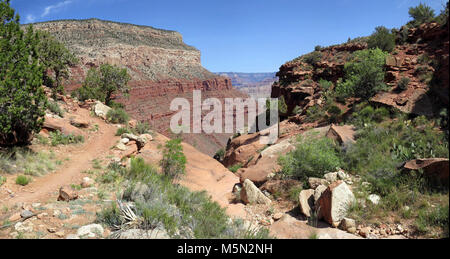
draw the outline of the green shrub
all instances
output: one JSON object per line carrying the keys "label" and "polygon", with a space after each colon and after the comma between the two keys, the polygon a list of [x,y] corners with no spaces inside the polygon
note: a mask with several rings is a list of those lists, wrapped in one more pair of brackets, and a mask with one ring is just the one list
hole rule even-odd
{"label": "green shrub", "polygon": [[112,109],[108,111],[107,116],[108,121],[115,124],[127,124],[130,118],[129,117],[125,110],[118,108],[120,109]]}
{"label": "green shrub", "polygon": [[322,79],[321,80],[320,78],[319,83],[321,87],[324,91],[330,90],[333,86],[333,83],[329,81]]}
{"label": "green shrub", "polygon": [[239,164],[234,165],[228,168],[229,170],[230,171],[234,173],[235,173],[240,169],[241,169],[243,165],[239,163]]}
{"label": "green shrub", "polygon": [[379,49],[371,49],[367,50],[355,51],[353,61],[345,64],[344,72],[345,74],[345,81],[338,83],[336,90],[337,95],[344,98],[349,97],[357,97],[366,100],[370,98],[380,91],[386,89],[386,86],[384,82],[385,74],[384,67],[386,59],[386,53]]}
{"label": "green shrub", "polygon": [[14,148],[5,152],[0,152],[0,171],[10,174],[22,173],[27,175],[40,176],[54,170],[57,164],[53,153],[39,152],[34,152],[31,150],[24,148]]}
{"label": "green shrub", "polygon": [[315,52],[312,52],[303,56],[302,59],[302,61],[310,65],[314,65],[320,61],[322,57],[323,56],[321,52],[317,51],[313,51]]}
{"label": "green shrub", "polygon": [[435,17],[435,15],[434,10],[429,6],[425,4],[421,3],[419,5],[415,7],[411,7],[409,10],[409,14],[412,19],[413,17],[413,20],[409,23],[414,26],[418,26],[424,23],[433,21]]}
{"label": "green shrub", "polygon": [[186,158],[183,152],[183,148],[181,144],[182,139],[174,139],[167,142],[163,150],[163,157],[160,163],[163,173],[167,177],[172,180],[176,179],[185,173],[186,163]]}
{"label": "green shrub", "polygon": [[42,87],[44,68],[38,61],[39,55],[37,51],[37,47],[39,43],[39,37],[33,30],[31,24],[24,32],[20,26],[20,18],[10,6],[9,1],[0,1],[0,112],[0,145],[5,146],[28,145],[34,133],[39,133],[43,124],[47,101],[45,93]]}
{"label": "green shrub", "polygon": [[136,126],[136,129],[135,130],[137,134],[146,134],[151,133],[150,126],[147,122],[138,122]]}
{"label": "green shrub", "polygon": [[111,65],[107,64],[102,64],[98,69],[92,68],[89,70],[84,83],[82,87],[75,91],[74,92],[74,96],[78,98],[79,100],[84,101],[88,99],[96,99],[106,103],[107,105],[111,105],[112,101],[112,96],[117,93],[128,95],[129,89],[128,82],[131,78],[128,74],[127,69],[122,69],[116,66]]}
{"label": "green shrub", "polygon": [[61,117],[64,117],[64,112],[60,107],[57,102],[49,101],[48,104],[48,109],[53,113]]}
{"label": "green shrub", "polygon": [[225,156],[225,149],[221,148],[223,149],[220,149],[219,152],[218,150],[214,156],[215,159],[220,162],[223,161],[223,160]]}
{"label": "green shrub", "polygon": [[289,176],[302,181],[306,182],[309,177],[321,177],[328,172],[335,172],[341,165],[341,160],[338,154],[338,150],[334,143],[329,138],[321,138],[317,139],[313,138],[307,138],[299,137],[295,150],[279,158],[279,163],[282,167],[281,173],[286,176]]}
{"label": "green shrub", "polygon": [[443,231],[443,238],[449,238],[449,206],[447,205],[445,206],[440,206],[431,210],[431,211],[426,209],[420,211],[417,219],[415,224],[419,232],[428,232],[430,227],[440,227]]}
{"label": "green shrub", "polygon": [[318,45],[316,46],[315,46],[314,50],[316,51],[320,51],[324,48],[322,46]]}
{"label": "green shrub", "polygon": [[397,86],[399,90],[405,90],[407,89],[410,82],[411,81],[410,78],[404,77],[402,77],[399,82]]}
{"label": "green shrub", "polygon": [[7,181],[6,177],[2,176],[0,176],[0,186],[2,186],[5,182],[6,184],[6,179]]}
{"label": "green shrub", "polygon": [[63,134],[59,131],[54,131],[56,132],[51,132],[49,133],[52,146],[65,145],[73,144],[84,143],[84,136],[80,135],[74,136],[76,135],[71,134],[67,135]]}
{"label": "green shrub", "polygon": [[118,128],[116,132],[115,136],[121,136],[126,133],[130,134],[131,133],[133,132],[127,127],[120,127],[122,128]]}
{"label": "green shrub", "polygon": [[18,175],[20,176],[17,176],[16,180],[16,184],[23,186],[24,186],[28,185],[31,181],[31,178],[23,175]]}
{"label": "green shrub", "polygon": [[382,26],[380,26],[376,28],[374,33],[370,36],[368,42],[368,46],[370,49],[374,49],[378,48],[382,50],[387,52],[391,52],[394,50],[395,46],[395,35],[391,33],[391,31],[386,28]]}
{"label": "green shrub", "polygon": [[307,116],[305,120],[305,122],[314,122],[319,121],[325,118],[326,117],[326,113],[325,112],[320,106],[317,105],[309,108],[308,108],[307,112]]}

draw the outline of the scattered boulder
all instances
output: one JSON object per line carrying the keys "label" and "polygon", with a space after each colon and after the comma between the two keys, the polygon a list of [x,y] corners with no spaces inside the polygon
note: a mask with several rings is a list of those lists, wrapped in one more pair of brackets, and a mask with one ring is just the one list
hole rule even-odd
{"label": "scattered boulder", "polygon": [[272,218],[273,218],[273,220],[277,221],[281,219],[282,218],[284,214],[282,213],[275,213]]}
{"label": "scattered boulder", "polygon": [[107,118],[107,113],[113,109],[109,107],[99,101],[97,101],[94,106],[94,111],[95,115],[102,118],[106,120]]}
{"label": "scattered boulder", "polygon": [[241,193],[241,200],[246,204],[263,204],[267,205],[271,204],[271,200],[262,193],[254,184],[254,183],[247,179],[243,182],[243,187]]}
{"label": "scattered boulder", "polygon": [[64,186],[60,188],[59,193],[58,201],[64,201],[68,202],[69,201],[75,200],[79,197],[78,196],[77,192],[70,187],[66,186]]}
{"label": "scattered boulder", "polygon": [[88,128],[90,124],[87,120],[78,116],[73,116],[71,117],[70,118],[70,124],[76,127],[81,128]]}
{"label": "scattered boulder", "polygon": [[344,145],[355,143],[355,134],[356,134],[354,126],[350,125],[338,126],[333,124],[330,128],[326,136],[329,138],[336,140],[339,144]]}
{"label": "scattered boulder", "polygon": [[98,224],[90,224],[92,225],[87,225],[79,228],[77,231],[77,236],[81,238],[88,238],[103,237],[104,230],[102,226]]}
{"label": "scattered boulder", "polygon": [[368,199],[372,204],[377,205],[378,205],[381,199],[381,197],[380,196],[375,194],[372,194],[368,196]]}
{"label": "scattered boulder", "polygon": [[327,186],[323,185],[321,185],[317,187],[314,192],[314,204],[317,204],[318,200],[319,200],[323,193],[327,188]]}
{"label": "scattered boulder", "polygon": [[88,188],[94,185],[95,181],[92,179],[88,177],[84,177],[82,181],[81,186],[83,188]]}
{"label": "scattered boulder", "polygon": [[308,189],[310,190],[304,190],[300,192],[299,197],[299,204],[302,214],[309,218],[311,215],[312,208],[314,207],[314,192],[316,192],[312,189]]}
{"label": "scattered boulder", "polygon": [[330,224],[333,225],[339,224],[343,218],[347,215],[348,210],[350,207],[356,200],[354,195],[346,183],[341,181],[337,181],[329,186],[323,193],[318,203],[319,203],[320,209],[319,218],[323,219],[322,218]]}
{"label": "scattered boulder", "polygon": [[79,129],[70,124],[69,122],[63,119],[59,119],[47,116],[45,116],[45,120],[43,124],[42,128],[48,131],[59,131],[64,134],[67,135],[71,135],[69,134],[76,135],[83,135],[83,132]]}
{"label": "scattered boulder", "polygon": [[323,185],[328,186],[329,184],[329,182],[327,180],[319,178],[310,177],[309,179],[308,177],[308,182],[311,189],[316,189],[318,186]]}
{"label": "scattered boulder", "polygon": [[170,237],[167,232],[163,229],[148,230],[136,229],[129,229],[119,234],[118,239],[170,239]]}
{"label": "scattered boulder", "polygon": [[429,159],[418,159],[407,162],[404,166],[405,169],[410,170],[416,170],[423,169],[424,176],[430,179],[435,183],[444,185],[449,187],[449,159],[443,158],[431,158]]}
{"label": "scattered boulder", "polygon": [[12,215],[8,218],[8,221],[13,222],[20,220],[22,217],[21,218],[21,213],[17,212],[19,213],[16,213]]}
{"label": "scattered boulder", "polygon": [[326,180],[331,183],[333,183],[337,181],[338,179],[338,173],[336,172],[332,172],[334,173],[328,173],[324,175],[325,180]]}
{"label": "scattered boulder", "polygon": [[14,229],[18,232],[27,233],[33,232],[34,225],[33,224],[31,221],[27,221],[23,222],[19,222],[14,225]]}
{"label": "scattered boulder", "polygon": [[120,141],[120,143],[125,144],[125,145],[129,143],[131,141],[127,138],[122,138]]}
{"label": "scattered boulder", "polygon": [[[153,140],[153,138],[148,134],[144,134],[140,136],[137,136],[133,134],[127,133],[125,133],[121,135],[122,139],[125,138],[129,139],[131,141],[135,141],[138,147],[138,150],[140,150],[145,146],[147,142]],[[151,139],[151,140],[149,139],[150,137]]]}
{"label": "scattered boulder", "polygon": [[27,219],[32,217],[36,215],[31,211],[29,210],[23,210],[20,215],[22,218]]}
{"label": "scattered boulder", "polygon": [[344,218],[341,222],[340,226],[339,226],[341,229],[350,233],[356,233],[356,224],[355,220],[348,218]]}

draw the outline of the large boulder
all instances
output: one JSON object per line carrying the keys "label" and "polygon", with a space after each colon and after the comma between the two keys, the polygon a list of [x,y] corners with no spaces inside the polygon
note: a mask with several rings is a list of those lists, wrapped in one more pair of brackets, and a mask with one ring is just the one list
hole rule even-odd
{"label": "large boulder", "polygon": [[50,116],[45,116],[45,120],[42,128],[48,131],[60,131],[62,134],[67,135],[71,135],[69,134],[76,135],[83,135],[83,131],[72,125],[69,121],[62,119],[58,118],[54,118]]}
{"label": "large boulder", "polygon": [[267,205],[271,204],[271,200],[267,197],[256,187],[254,183],[247,179],[243,182],[243,187],[241,191],[241,199],[244,203],[249,204],[263,204]]}
{"label": "large boulder", "polygon": [[347,214],[349,208],[356,200],[354,195],[346,183],[342,181],[337,181],[329,186],[323,193],[318,202],[318,204],[320,207],[319,218],[324,220],[333,226],[337,226]]}
{"label": "large boulder", "polygon": [[308,189],[310,190],[304,190],[300,192],[299,197],[299,206],[302,213],[303,214],[307,217],[311,217],[311,213],[313,208],[314,208],[314,192],[316,192],[312,189]]}
{"label": "large boulder", "polygon": [[66,201],[66,202],[78,199],[78,193],[70,187],[68,186],[64,186],[60,188],[59,192],[58,201]]}
{"label": "large boulder", "polygon": [[443,158],[431,158],[429,159],[418,159],[407,162],[404,166],[405,169],[410,170],[416,170],[423,169],[424,176],[432,180],[433,182],[444,185],[449,186],[449,159]]}
{"label": "large boulder", "polygon": [[345,144],[355,143],[355,132],[356,134],[354,127],[350,125],[346,125],[342,126],[332,125],[329,130],[326,136],[329,138],[336,140],[338,143],[342,145],[342,144],[347,145]]}
{"label": "large boulder", "polygon": [[139,136],[137,136],[133,134],[128,133],[124,133],[121,137],[122,139],[126,139],[125,138],[136,142],[138,150],[140,150],[145,146],[147,142],[152,141],[153,139],[150,134],[146,134]]}
{"label": "large boulder", "polygon": [[108,106],[99,101],[97,101],[94,106],[93,108],[95,115],[102,118],[106,120],[107,118],[107,113],[113,108],[111,108]]}

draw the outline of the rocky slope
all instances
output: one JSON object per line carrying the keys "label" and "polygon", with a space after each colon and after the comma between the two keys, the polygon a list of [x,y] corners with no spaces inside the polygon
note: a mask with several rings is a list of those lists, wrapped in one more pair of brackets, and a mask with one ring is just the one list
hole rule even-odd
{"label": "rocky slope", "polygon": [[[428,23],[416,28],[412,28],[405,32],[401,31],[398,33],[407,35],[406,43],[397,45],[395,49],[386,59],[386,73],[385,82],[391,87],[391,91],[380,93],[373,98],[372,102],[397,108],[403,112],[419,115],[432,115],[440,107],[448,105],[448,83],[449,43],[448,24],[443,27],[436,23]],[[303,112],[297,118],[303,120],[309,107],[317,105],[322,106],[324,89],[318,83],[322,79],[335,83],[344,76],[344,66],[353,52],[367,48],[367,44],[364,39],[360,41],[327,47],[313,53],[318,57],[318,61],[311,64],[306,62],[300,57],[281,66],[277,75],[281,80],[272,85],[272,97],[276,98],[283,96],[288,106],[288,113],[292,113],[295,107],[299,106]],[[407,89],[398,92],[396,88],[401,79],[405,77],[411,79]]]}
{"label": "rocky slope", "polygon": [[230,78],[233,86],[237,89],[243,92],[256,99],[259,98],[266,98],[270,97],[272,84],[278,80],[275,73],[247,73],[225,72],[219,72],[218,75]]}
{"label": "rocky slope", "polygon": [[[129,98],[118,98],[118,100],[126,105],[126,110],[135,118],[141,121],[148,121],[154,129],[159,132],[168,134],[170,118],[174,113],[169,110],[170,103],[176,96],[192,100],[192,90],[203,90],[203,98],[224,98],[245,97],[245,95],[233,88],[230,79],[215,75],[202,67],[200,51],[184,43],[181,35],[177,32],[157,29],[149,27],[91,19],[89,20],[65,20],[33,24],[36,29],[48,31],[75,53],[80,60],[80,64],[71,69],[70,81],[65,82],[65,87],[69,92],[81,86],[89,68],[98,66],[103,63],[107,63],[127,68],[132,79],[129,83],[132,89]],[[227,142],[228,135],[204,135],[185,137],[186,141],[197,146],[200,150],[208,154],[212,154]]]}

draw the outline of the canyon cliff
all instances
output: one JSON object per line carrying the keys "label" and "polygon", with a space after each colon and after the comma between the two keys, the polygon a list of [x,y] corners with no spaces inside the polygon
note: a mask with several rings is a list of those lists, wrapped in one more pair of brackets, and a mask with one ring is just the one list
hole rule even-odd
{"label": "canyon cliff", "polygon": [[[184,43],[181,34],[177,32],[152,28],[147,26],[142,26],[92,19],[87,20],[68,20],[54,21],[34,24],[35,29],[49,32],[58,40],[64,43],[80,60],[79,64],[71,69],[70,80],[64,83],[65,91],[70,92],[80,87],[90,68],[106,63],[126,68],[132,79],[129,83],[131,89],[129,98],[118,96],[117,100],[125,105],[127,113],[138,120],[149,122],[153,129],[168,136],[171,116],[177,113],[170,111],[170,104],[173,99],[178,97],[188,99],[192,103],[192,90],[202,90],[202,99],[211,98],[217,98],[222,101],[226,98],[246,97],[246,95],[234,89],[230,79],[216,75],[203,68],[201,64],[201,54],[199,50]],[[186,134],[183,138],[187,142],[193,145],[203,152],[210,155],[226,144],[230,134]]]}
{"label": "canyon cliff", "polygon": [[243,92],[256,99],[259,98],[269,98],[271,94],[271,90],[272,84],[278,80],[275,73],[249,73],[227,72],[217,72],[218,75],[230,78],[233,86],[237,89]]}

